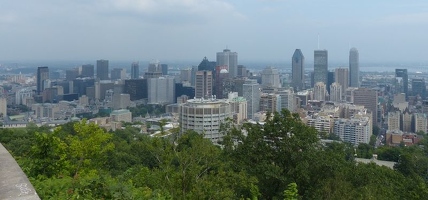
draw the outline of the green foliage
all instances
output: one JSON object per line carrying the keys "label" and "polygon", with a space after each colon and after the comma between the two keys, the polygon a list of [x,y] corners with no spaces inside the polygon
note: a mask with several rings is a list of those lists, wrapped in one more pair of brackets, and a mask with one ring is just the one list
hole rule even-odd
{"label": "green foliage", "polygon": [[295,183],[290,183],[287,188],[284,192],[284,196],[285,196],[284,200],[297,200],[298,198],[298,193],[297,184]]}
{"label": "green foliage", "polygon": [[[428,142],[424,139],[419,146],[405,147],[380,147],[375,151],[380,159],[398,161],[394,170],[372,164],[354,163],[354,148],[351,144],[335,142],[323,145],[319,140],[317,132],[301,122],[298,116],[284,110],[269,117],[264,125],[248,124],[241,127],[234,126],[230,119],[221,125],[221,133],[226,137],[216,146],[198,133],[190,131],[174,139],[154,138],[139,133],[139,129],[130,126],[108,133],[94,124],[87,124],[86,121],[66,124],[52,131],[47,127],[34,127],[12,130],[0,129],[0,140],[15,157],[27,175],[42,199],[253,199],[424,199],[428,194]],[[358,157],[371,158],[374,148],[367,144],[360,144],[356,149]]]}

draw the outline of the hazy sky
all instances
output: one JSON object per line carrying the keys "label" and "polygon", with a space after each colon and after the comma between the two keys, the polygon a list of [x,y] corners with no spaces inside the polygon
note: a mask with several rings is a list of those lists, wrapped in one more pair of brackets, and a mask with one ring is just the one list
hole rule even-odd
{"label": "hazy sky", "polygon": [[357,1],[345,0],[36,0],[22,0],[16,1],[0,0],[0,60],[65,60],[102,59],[121,60],[150,60],[155,59],[172,61],[177,60],[186,61],[195,60],[200,61],[205,55],[210,60],[215,60],[215,53],[227,47],[239,53],[239,60],[254,61],[289,61],[295,49],[300,48],[309,62],[313,59],[313,50],[317,48],[317,34],[320,38],[320,48],[329,50],[329,61],[348,61],[349,45],[357,47],[362,61],[371,62],[411,61],[422,62],[428,61],[428,1],[418,0],[361,0]]}

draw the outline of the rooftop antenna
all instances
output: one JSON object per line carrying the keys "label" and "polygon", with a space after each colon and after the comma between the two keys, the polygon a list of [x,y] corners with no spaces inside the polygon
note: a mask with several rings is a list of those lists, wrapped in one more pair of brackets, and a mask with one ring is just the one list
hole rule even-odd
{"label": "rooftop antenna", "polygon": [[319,40],[319,32],[318,34],[317,46],[318,48],[317,47],[318,51],[320,49]]}

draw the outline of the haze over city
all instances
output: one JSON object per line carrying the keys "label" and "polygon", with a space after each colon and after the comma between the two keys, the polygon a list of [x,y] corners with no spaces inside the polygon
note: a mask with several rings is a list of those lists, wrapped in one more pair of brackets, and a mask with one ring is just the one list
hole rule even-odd
{"label": "haze over city", "polygon": [[205,55],[211,60],[215,60],[215,53],[227,47],[239,53],[239,61],[268,61],[274,63],[282,62],[289,64],[292,54],[296,48],[301,49],[307,60],[307,69],[313,62],[313,50],[317,49],[319,35],[319,48],[329,50],[329,58],[330,62],[347,63],[350,47],[357,47],[360,53],[361,63],[374,62],[380,63],[385,62],[424,63],[428,61],[425,50],[428,43],[425,35],[428,30],[428,2],[416,1],[381,0],[375,1],[358,1],[320,0],[316,1],[274,0],[241,0],[237,1],[219,0],[159,0],[51,1],[1,1],[0,10],[0,56],[0,61],[45,60],[94,60],[102,58],[113,60],[148,60],[157,59],[165,61],[200,61]]}

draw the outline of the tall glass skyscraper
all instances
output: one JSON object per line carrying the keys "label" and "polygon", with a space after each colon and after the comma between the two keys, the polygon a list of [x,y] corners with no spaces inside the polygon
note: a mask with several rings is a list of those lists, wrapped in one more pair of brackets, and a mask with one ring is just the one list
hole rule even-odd
{"label": "tall glass skyscraper", "polygon": [[349,58],[349,75],[350,73],[349,80],[349,86],[352,87],[359,87],[359,53],[357,49],[356,48],[352,48],[350,49]]}
{"label": "tall glass skyscraper", "polygon": [[97,76],[100,80],[108,80],[109,78],[108,74],[109,72],[109,61],[107,60],[97,60],[96,68]]}
{"label": "tall glass skyscraper", "polygon": [[44,81],[48,79],[49,79],[49,68],[46,66],[42,67],[38,67],[37,72],[37,94],[41,94],[45,88],[45,86]]}
{"label": "tall glass skyscraper", "polygon": [[305,89],[304,62],[305,59],[300,49],[296,49],[292,57],[292,86],[295,91],[299,91]]}
{"label": "tall glass skyscraper", "polygon": [[236,77],[238,74],[238,67],[237,69],[238,63],[238,55],[236,52],[232,52],[228,49],[224,49],[223,52],[217,52],[216,58],[217,66],[221,66],[226,65],[228,66],[229,76],[232,78]]}
{"label": "tall glass skyscraper", "polygon": [[139,63],[137,62],[133,62],[131,66],[131,79],[138,79],[139,77],[140,72],[139,71]]}
{"label": "tall glass skyscraper", "polygon": [[328,51],[326,50],[315,50],[314,53],[314,83],[322,82],[327,85],[328,83]]}

